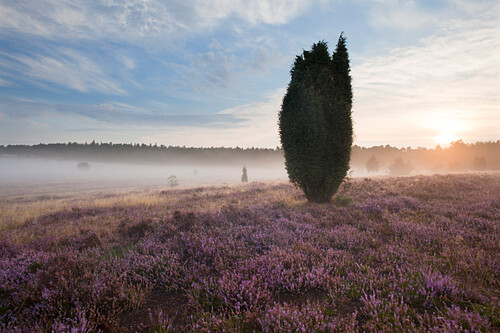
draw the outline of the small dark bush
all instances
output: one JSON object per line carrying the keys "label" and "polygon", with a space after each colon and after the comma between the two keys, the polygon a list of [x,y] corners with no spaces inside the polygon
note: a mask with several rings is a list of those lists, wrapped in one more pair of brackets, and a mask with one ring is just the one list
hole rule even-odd
{"label": "small dark bush", "polygon": [[87,162],[81,162],[77,164],[77,168],[80,170],[85,171],[92,169],[91,168],[90,164]]}
{"label": "small dark bush", "polygon": [[168,179],[169,188],[170,187],[175,187],[179,185],[179,183],[177,177],[175,175],[171,175]]}

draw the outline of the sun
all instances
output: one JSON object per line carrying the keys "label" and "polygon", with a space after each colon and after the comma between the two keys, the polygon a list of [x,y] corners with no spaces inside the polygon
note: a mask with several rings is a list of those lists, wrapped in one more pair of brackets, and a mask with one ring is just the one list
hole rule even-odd
{"label": "sun", "polygon": [[437,144],[446,146],[455,141],[459,140],[461,138],[456,134],[460,132],[463,127],[462,124],[455,119],[441,119],[434,122],[433,127],[437,134],[433,139]]}
{"label": "sun", "polygon": [[440,145],[448,145],[453,142],[458,140],[459,138],[458,136],[450,132],[443,132],[434,138],[437,144],[438,143]]}

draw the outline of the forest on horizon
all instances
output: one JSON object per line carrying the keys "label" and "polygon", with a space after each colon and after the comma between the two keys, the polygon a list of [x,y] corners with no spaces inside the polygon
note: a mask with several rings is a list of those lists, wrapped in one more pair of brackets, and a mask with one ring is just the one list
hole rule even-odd
{"label": "forest on horizon", "polygon": [[[274,149],[264,148],[234,148],[218,147],[204,148],[138,144],[93,143],[62,143],[27,145],[14,145],[0,146],[0,156],[8,156],[34,158],[42,158],[97,162],[180,165],[185,164],[200,164],[218,166],[246,165],[253,166],[273,166],[284,165],[283,150],[279,146]],[[367,148],[354,145],[351,154],[351,168],[364,169],[373,172],[388,168],[396,175],[408,174],[415,169],[423,169],[433,171],[488,170],[500,170],[500,140],[487,142],[465,143],[460,140],[452,143],[447,147],[437,146],[433,149],[421,148],[398,148],[386,145],[375,146]]]}

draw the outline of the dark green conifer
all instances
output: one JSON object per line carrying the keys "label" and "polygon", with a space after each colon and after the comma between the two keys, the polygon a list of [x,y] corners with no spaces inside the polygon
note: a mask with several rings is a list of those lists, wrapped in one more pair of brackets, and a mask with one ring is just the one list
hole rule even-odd
{"label": "dark green conifer", "polygon": [[242,170],[242,174],[241,181],[244,182],[248,182],[248,177],[246,165],[245,164]]}
{"label": "dark green conifer", "polygon": [[329,201],[342,182],[349,168],[349,162],[352,143],[352,121],[351,116],[352,94],[349,60],[344,37],[341,33],[335,52],[331,58],[325,41],[321,41],[313,45],[311,51],[304,51],[302,55],[296,57],[294,65],[291,71],[291,79],[279,115],[279,125],[281,142],[284,151],[286,168],[291,182],[301,188],[309,201],[320,202]]}

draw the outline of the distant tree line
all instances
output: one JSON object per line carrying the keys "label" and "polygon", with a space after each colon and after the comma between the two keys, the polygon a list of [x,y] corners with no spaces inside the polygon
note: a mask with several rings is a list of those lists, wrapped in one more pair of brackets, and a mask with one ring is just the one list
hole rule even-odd
{"label": "distant tree line", "polygon": [[351,168],[364,169],[369,172],[388,173],[396,175],[400,175],[409,174],[412,170],[447,171],[474,170],[500,170],[500,141],[480,142],[468,144],[460,140],[451,143],[448,147],[443,148],[438,145],[434,149],[418,148],[396,148],[388,145],[384,146],[376,146],[369,148],[354,146],[352,151],[350,164]]}
{"label": "distant tree line", "polygon": [[[177,164],[189,164],[228,165],[237,166],[246,165],[251,167],[259,165],[280,166],[284,165],[283,150],[278,147],[274,149],[264,148],[226,148],[222,147],[198,148],[160,145],[101,143],[63,143],[28,145],[0,145],[0,155],[23,157],[32,157],[84,161],[117,162],[124,163]],[[391,167],[399,167],[393,163],[398,159],[405,163],[410,165],[412,169],[422,169],[434,171],[485,170],[500,170],[500,141],[465,143],[461,141],[454,142],[448,147],[442,148],[438,145],[435,149],[417,148],[397,148],[387,145],[367,148],[354,145],[351,152],[350,168],[366,170],[368,166],[377,170],[368,170],[380,173],[388,173]]]}
{"label": "distant tree line", "polygon": [[275,149],[261,148],[228,148],[222,147],[200,148],[145,144],[99,143],[93,142],[83,144],[74,142],[30,145],[14,145],[0,146],[0,154],[22,157],[34,157],[73,160],[79,160],[107,162],[180,165],[184,164],[233,165],[266,165],[283,163],[283,155],[279,146]]}

